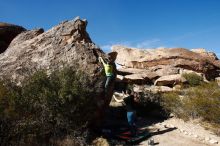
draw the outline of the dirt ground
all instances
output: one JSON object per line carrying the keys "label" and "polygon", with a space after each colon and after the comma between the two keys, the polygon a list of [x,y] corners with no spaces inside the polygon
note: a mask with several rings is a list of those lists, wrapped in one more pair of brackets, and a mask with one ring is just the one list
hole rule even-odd
{"label": "dirt ground", "polygon": [[[140,119],[139,117],[138,123],[140,127],[144,128],[150,132],[152,136],[138,144],[136,145],[143,145],[147,146],[150,139],[154,139],[154,145],[161,146],[220,146],[219,141],[220,143],[220,137],[217,136],[211,132],[205,129],[197,123],[195,122],[184,122],[183,120],[179,119],[173,117],[163,121],[157,121],[154,119]],[[144,125],[149,125],[145,127]]]}
{"label": "dirt ground", "polygon": [[[138,127],[145,130],[151,134],[149,135],[151,136],[138,143],[134,145],[147,146],[150,139],[154,139],[154,145],[161,146],[220,146],[220,137],[216,135],[212,132],[206,129],[200,125],[198,121],[190,121],[186,122],[180,119],[173,117],[166,119],[157,118],[150,116],[152,117],[138,117],[137,122],[138,123],[136,123]],[[107,123],[113,127],[118,126],[119,123],[123,125],[127,123],[126,119],[121,119],[122,114],[118,117],[114,117],[112,120],[112,117],[109,118],[106,123]],[[118,113],[111,113],[114,115],[118,115]]]}

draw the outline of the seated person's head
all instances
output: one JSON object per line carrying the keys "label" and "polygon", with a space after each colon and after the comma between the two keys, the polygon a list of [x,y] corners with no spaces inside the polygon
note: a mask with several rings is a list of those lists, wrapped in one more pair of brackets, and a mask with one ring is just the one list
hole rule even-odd
{"label": "seated person's head", "polygon": [[132,95],[130,94],[132,94],[132,90],[130,89],[126,89],[126,94]]}
{"label": "seated person's head", "polygon": [[140,94],[139,92],[134,92],[134,100],[137,102],[141,101],[140,100],[141,95]]}

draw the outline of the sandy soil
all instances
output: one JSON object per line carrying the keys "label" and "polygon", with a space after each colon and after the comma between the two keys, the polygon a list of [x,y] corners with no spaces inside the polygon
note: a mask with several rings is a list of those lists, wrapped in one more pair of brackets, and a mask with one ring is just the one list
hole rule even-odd
{"label": "sandy soil", "polygon": [[[161,146],[220,146],[219,141],[220,143],[220,137],[216,136],[216,135],[209,131],[204,129],[203,127],[196,123],[191,121],[192,122],[184,122],[183,120],[175,118],[171,118],[169,119],[161,122],[157,122],[153,124],[150,125],[148,124],[153,123],[154,119],[139,119],[139,123],[138,123],[142,128],[146,128],[152,135],[151,137],[146,140],[142,141],[139,145],[145,145],[147,146],[148,144],[149,139],[153,139],[154,141],[154,145]],[[150,126],[148,126],[144,127],[144,125],[148,125]]]}
{"label": "sandy soil", "polygon": [[[220,146],[220,137],[216,135],[212,132],[208,130],[201,126],[198,121],[191,121],[185,122],[182,120],[174,117],[167,119],[158,119],[154,117],[147,117],[143,118],[138,118],[137,123],[138,127],[144,129],[149,132],[151,136],[138,144],[136,145],[144,146],[148,146],[148,143],[150,139],[154,139],[154,145],[161,146]],[[122,107],[123,105],[119,103],[113,101],[110,105],[114,110],[114,112],[117,107]],[[113,119],[110,118],[108,123],[114,124],[117,125],[118,123],[122,123],[122,121],[117,121],[120,119],[116,117],[117,118]],[[116,111],[118,112],[111,114],[114,115],[119,115],[120,111]]]}

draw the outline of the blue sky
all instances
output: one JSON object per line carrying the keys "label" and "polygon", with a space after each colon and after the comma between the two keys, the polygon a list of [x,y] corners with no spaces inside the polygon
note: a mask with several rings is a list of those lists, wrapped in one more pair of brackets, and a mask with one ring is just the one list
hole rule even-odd
{"label": "blue sky", "polygon": [[103,50],[108,51],[111,45],[118,44],[134,47],[145,48],[172,47],[181,47],[190,49],[195,48],[205,48],[206,50],[215,52],[220,58],[220,0],[61,0],[9,0],[0,0],[0,21],[12,23],[24,26],[25,28],[30,29],[42,27],[46,30],[64,20],[70,20],[77,16],[87,19],[89,23],[87,29],[93,41],[103,49]]}

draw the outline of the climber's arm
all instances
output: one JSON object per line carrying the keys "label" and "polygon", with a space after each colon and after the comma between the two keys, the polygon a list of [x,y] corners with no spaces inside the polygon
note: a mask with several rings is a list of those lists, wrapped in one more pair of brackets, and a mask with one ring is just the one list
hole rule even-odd
{"label": "climber's arm", "polygon": [[113,99],[114,98],[116,102],[123,102],[125,100],[121,99],[120,100],[115,97],[115,95],[113,95]]}
{"label": "climber's arm", "polygon": [[101,56],[100,58],[99,56],[99,61],[103,63],[104,66],[106,64]]}

